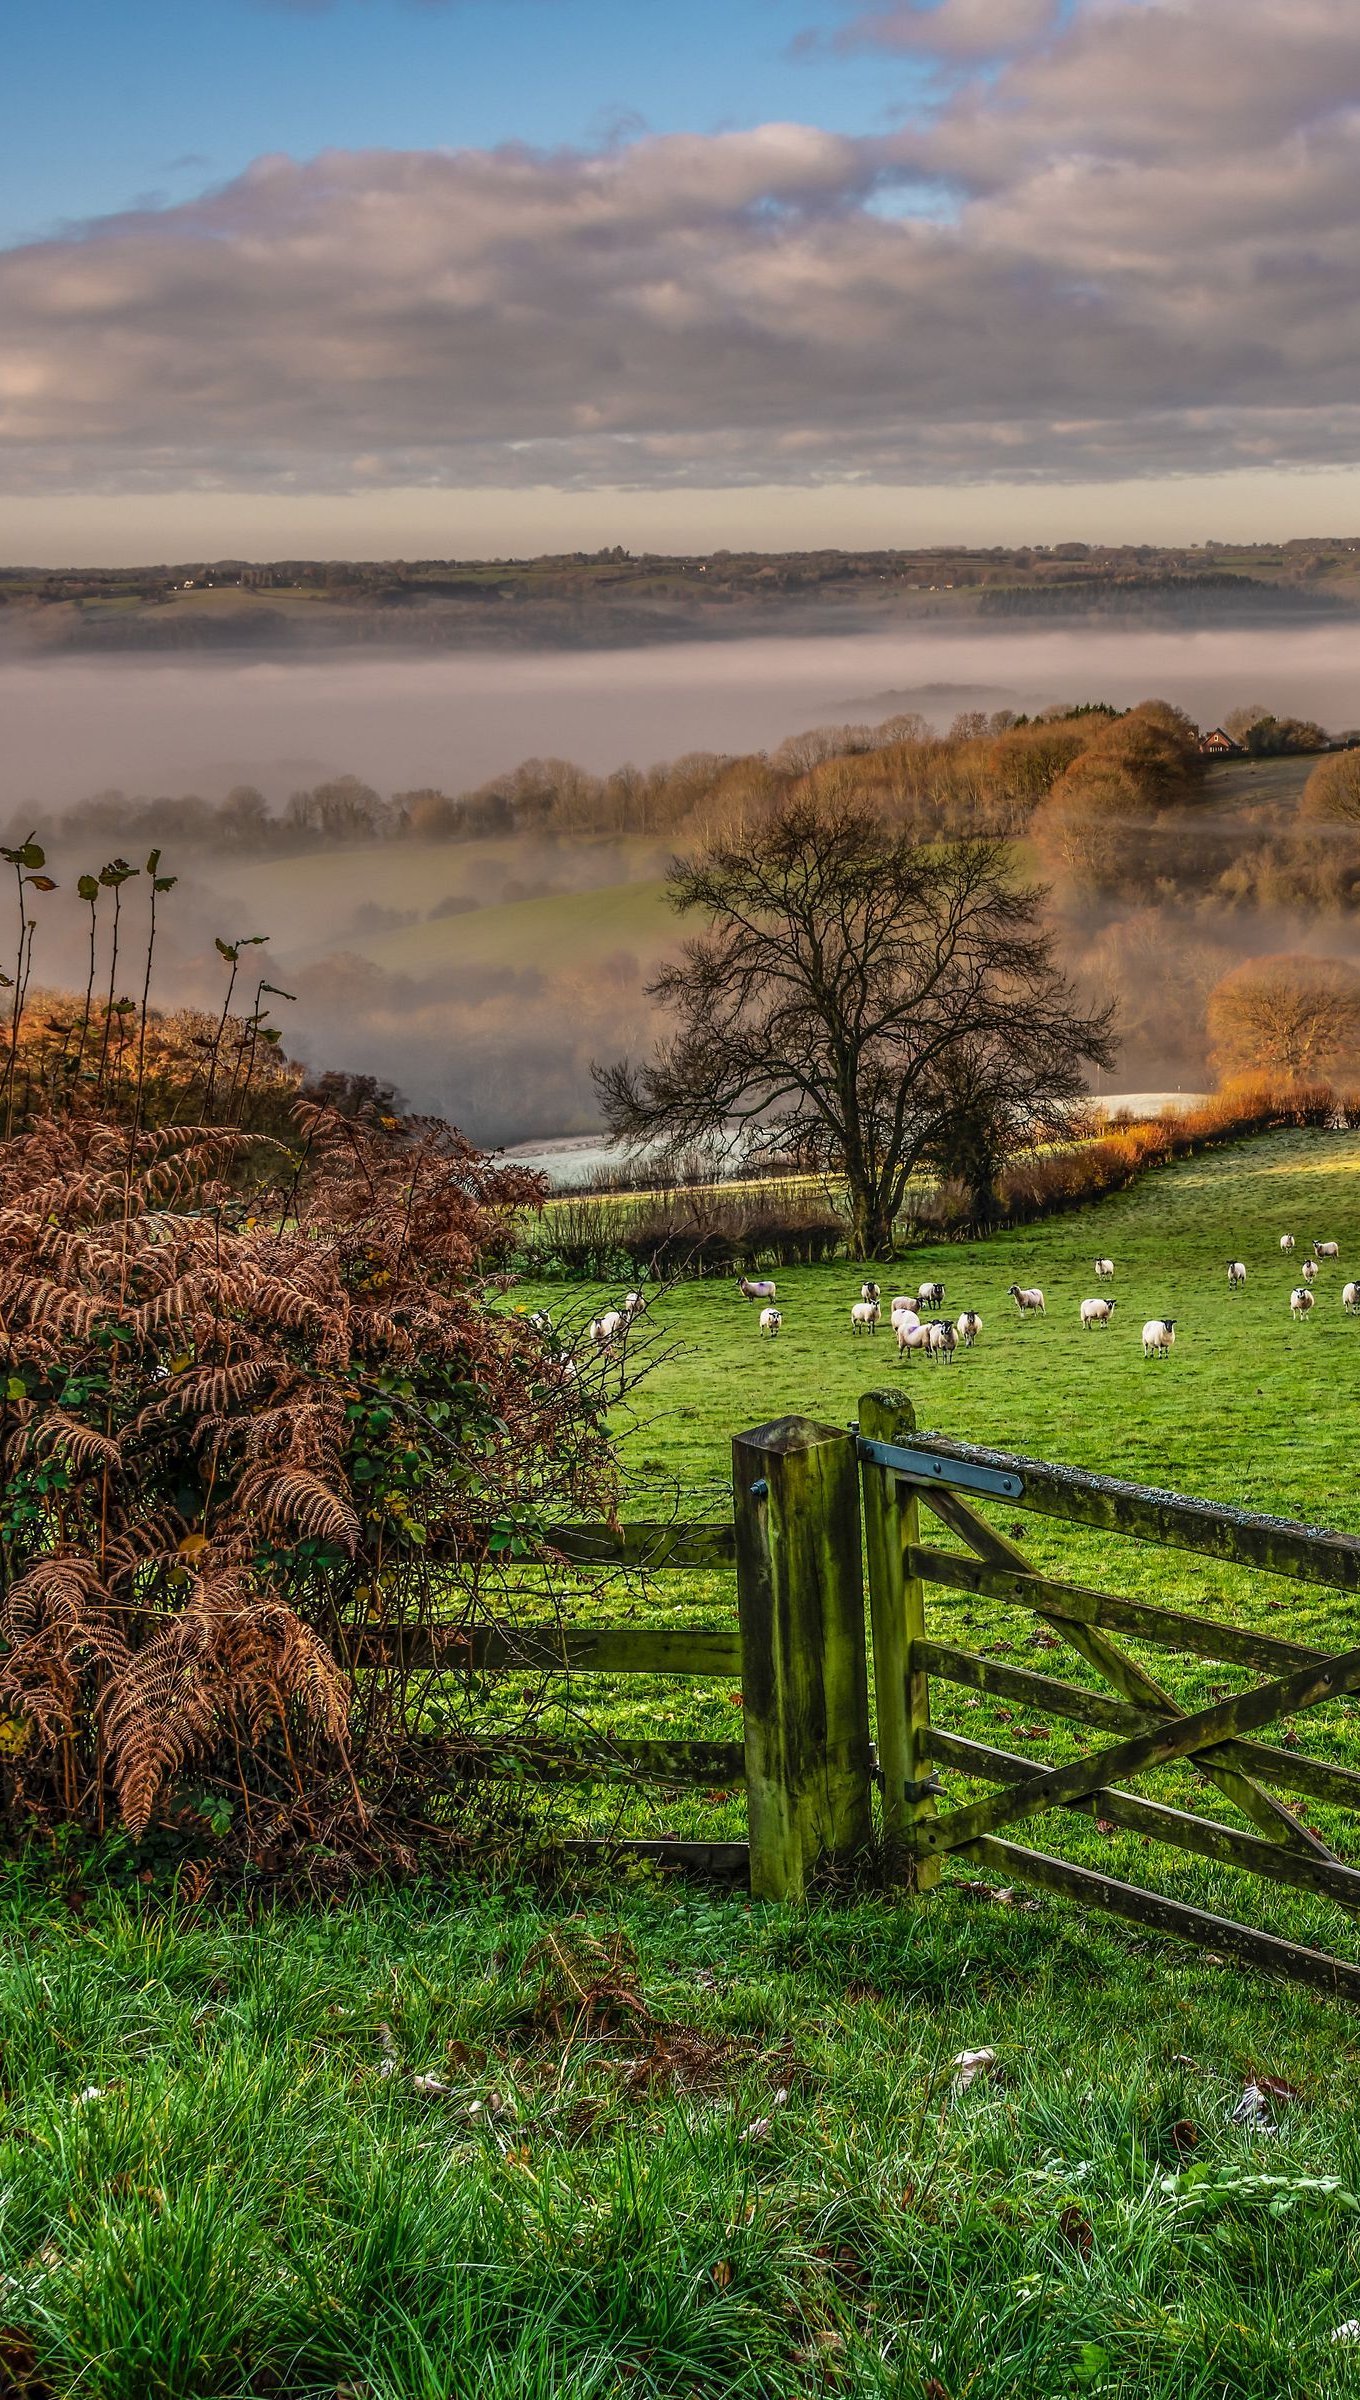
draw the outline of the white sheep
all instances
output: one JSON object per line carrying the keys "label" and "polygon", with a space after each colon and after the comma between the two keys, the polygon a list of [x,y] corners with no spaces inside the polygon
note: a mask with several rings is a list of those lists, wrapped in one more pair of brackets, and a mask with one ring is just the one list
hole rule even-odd
{"label": "white sheep", "polygon": [[1309,1259],[1304,1261],[1301,1271],[1305,1283],[1311,1285],[1316,1279],[1319,1270],[1315,1261]]}
{"label": "white sheep", "polygon": [[1280,1238],[1279,1247],[1282,1254],[1293,1255],[1296,1246],[1295,1237],[1290,1233],[1285,1233]]}
{"label": "white sheep", "polygon": [[1245,1263],[1239,1260],[1229,1261],[1227,1267],[1227,1276],[1229,1288],[1234,1290],[1244,1286],[1247,1279],[1247,1269]]}
{"label": "white sheep", "polygon": [[1342,1297],[1343,1305],[1348,1313],[1360,1313],[1360,1283],[1348,1282],[1343,1288]]}
{"label": "white sheep", "polygon": [[1339,1244],[1334,1241],[1319,1242],[1315,1240],[1312,1245],[1314,1256],[1317,1260],[1334,1260],[1339,1259]]}
{"label": "white sheep", "polygon": [[934,1359],[936,1364],[949,1363],[957,1346],[957,1335],[954,1325],[947,1320],[936,1320],[927,1327],[927,1353]]}
{"label": "white sheep", "polygon": [[551,1314],[547,1309],[542,1309],[531,1312],[529,1321],[536,1330],[545,1335],[553,1331],[553,1322]]}
{"label": "white sheep", "polygon": [[909,1365],[911,1353],[916,1350],[929,1350],[931,1327],[914,1318],[909,1322],[904,1318],[898,1318],[893,1325],[900,1359],[905,1356]]}
{"label": "white sheep", "polygon": [[1158,1318],[1145,1323],[1142,1336],[1144,1357],[1167,1356],[1175,1341],[1175,1320]]}
{"label": "white sheep", "polygon": [[740,1296],[747,1301],[759,1300],[773,1303],[777,1298],[777,1290],[774,1281],[766,1279],[749,1279],[743,1276],[737,1279],[737,1286]]}
{"label": "white sheep", "polygon": [[1094,1262],[1094,1268],[1098,1280],[1112,1280],[1115,1273],[1115,1265],[1113,1260],[1107,1257],[1099,1257]]}
{"label": "white sheep", "polygon": [[648,1295],[640,1291],[632,1290],[625,1295],[622,1305],[623,1312],[629,1319],[646,1312],[649,1305]]}
{"label": "white sheep", "polygon": [[1008,1288],[1008,1296],[1015,1298],[1021,1316],[1028,1314],[1046,1314],[1043,1291],[1037,1287],[1020,1287],[1013,1285]]}
{"label": "white sheep", "polygon": [[592,1340],[600,1347],[609,1347],[627,1323],[622,1311],[616,1308],[605,1312],[591,1324],[590,1333]]}
{"label": "white sheep", "polygon": [[782,1326],[782,1313],[777,1307],[767,1307],[760,1312],[758,1326],[759,1334],[777,1338]]}
{"label": "white sheep", "polygon": [[890,1315],[894,1320],[899,1314],[918,1315],[918,1303],[916,1295],[898,1295],[890,1302]]}
{"label": "white sheep", "polygon": [[956,1322],[956,1331],[964,1347],[972,1348],[983,1329],[983,1321],[978,1311],[966,1310],[961,1313]]}
{"label": "white sheep", "polygon": [[944,1304],[945,1286],[942,1281],[933,1280],[922,1283],[918,1289],[917,1300],[920,1305],[928,1307],[938,1307]]}
{"label": "white sheep", "polygon": [[1084,1329],[1089,1330],[1099,1327],[1108,1327],[1117,1301],[1100,1298],[1087,1298],[1080,1303],[1080,1320]]}
{"label": "white sheep", "polygon": [[880,1285],[875,1281],[865,1281],[861,1287],[861,1299],[867,1302],[879,1302],[881,1298]]}
{"label": "white sheep", "polygon": [[1296,1287],[1290,1294],[1289,1304],[1291,1312],[1296,1320],[1300,1320],[1315,1307],[1315,1294],[1307,1287]]}
{"label": "white sheep", "polygon": [[852,1333],[864,1333],[871,1336],[877,1329],[880,1319],[880,1310],[877,1302],[862,1300],[853,1304],[850,1312]]}

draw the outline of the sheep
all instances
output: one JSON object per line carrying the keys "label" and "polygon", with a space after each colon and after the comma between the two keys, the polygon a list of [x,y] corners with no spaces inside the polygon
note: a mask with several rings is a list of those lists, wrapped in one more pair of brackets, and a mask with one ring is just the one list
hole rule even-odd
{"label": "sheep", "polygon": [[875,1281],[865,1281],[861,1287],[861,1299],[866,1302],[879,1302],[881,1297],[880,1285]]}
{"label": "sheep", "polygon": [[610,1309],[591,1323],[590,1336],[598,1347],[606,1348],[611,1345],[627,1322],[622,1311],[618,1309]]}
{"label": "sheep", "polygon": [[1103,1281],[1113,1279],[1115,1272],[1115,1265],[1113,1260],[1107,1257],[1098,1257],[1094,1262],[1094,1267],[1097,1279]]}
{"label": "sheep", "polygon": [[932,1322],[928,1327],[927,1353],[934,1359],[936,1364],[949,1363],[957,1346],[957,1335],[954,1325],[947,1320]]}
{"label": "sheep", "polygon": [[983,1328],[983,1321],[979,1313],[972,1310],[964,1310],[956,1321],[956,1331],[963,1346],[970,1348],[974,1346],[976,1340]]}
{"label": "sheep", "polygon": [[1237,1260],[1228,1262],[1227,1273],[1229,1288],[1235,1290],[1244,1285],[1247,1279],[1247,1270],[1244,1262]]}
{"label": "sheep", "polygon": [[913,1295],[898,1295],[890,1302],[890,1316],[895,1319],[900,1313],[915,1316],[918,1312],[918,1298]]}
{"label": "sheep", "polygon": [[529,1322],[537,1331],[545,1335],[550,1334],[553,1330],[553,1322],[551,1314],[547,1309],[531,1311]]}
{"label": "sheep", "polygon": [[1313,1253],[1316,1260],[1334,1260],[1339,1259],[1339,1244],[1334,1241],[1320,1242],[1315,1240],[1312,1244]]}
{"label": "sheep", "polygon": [[921,1284],[918,1290],[917,1298],[920,1305],[928,1307],[938,1307],[943,1305],[945,1297],[945,1284],[940,1281],[928,1281]]}
{"label": "sheep", "polygon": [[775,1283],[771,1280],[765,1279],[753,1280],[742,1276],[737,1279],[737,1288],[742,1299],[748,1302],[758,1300],[771,1303],[777,1300],[777,1291]]}
{"label": "sheep", "polygon": [[1305,1283],[1311,1285],[1316,1278],[1319,1271],[1316,1262],[1310,1259],[1304,1261],[1301,1271]]}
{"label": "sheep", "polygon": [[1008,1288],[1008,1295],[1015,1299],[1021,1316],[1028,1314],[1046,1314],[1043,1291],[1037,1287],[1020,1287],[1013,1285]]}
{"label": "sheep", "polygon": [[1357,1313],[1360,1309],[1360,1283],[1348,1282],[1343,1288],[1342,1297],[1343,1305],[1348,1313]]}
{"label": "sheep", "polygon": [[911,1353],[916,1350],[929,1350],[931,1327],[913,1318],[909,1323],[905,1318],[898,1318],[893,1325],[900,1359],[905,1356],[909,1365]]}
{"label": "sheep", "polygon": [[1100,1298],[1087,1298],[1080,1305],[1080,1320],[1084,1329],[1089,1330],[1099,1327],[1108,1327],[1117,1301]]}
{"label": "sheep", "polygon": [[1145,1323],[1142,1336],[1144,1357],[1167,1356],[1174,1345],[1175,1335],[1175,1320],[1158,1318]]}
{"label": "sheep", "polygon": [[782,1313],[777,1307],[767,1307],[760,1312],[758,1324],[759,1333],[773,1338],[778,1336],[782,1326]]}
{"label": "sheep", "polygon": [[646,1312],[650,1303],[647,1294],[637,1290],[632,1290],[625,1295],[622,1305],[623,1313],[630,1319]]}
{"label": "sheep", "polygon": [[1289,1304],[1291,1312],[1297,1322],[1315,1307],[1315,1296],[1311,1290],[1305,1287],[1297,1287],[1290,1292]]}
{"label": "sheep", "polygon": [[852,1333],[864,1333],[871,1336],[877,1329],[880,1319],[880,1310],[877,1302],[862,1300],[853,1304],[850,1312]]}
{"label": "sheep", "polygon": [[1279,1247],[1282,1254],[1290,1255],[1294,1253],[1296,1245],[1294,1236],[1290,1233],[1286,1233],[1280,1236]]}

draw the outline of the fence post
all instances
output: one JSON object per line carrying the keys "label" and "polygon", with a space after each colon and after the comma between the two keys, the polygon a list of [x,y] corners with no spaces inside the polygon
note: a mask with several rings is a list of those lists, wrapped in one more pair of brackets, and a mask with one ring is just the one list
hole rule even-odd
{"label": "fence post", "polygon": [[857,1460],[854,1438],[844,1430],[789,1416],[737,1436],[733,1448],[738,1602],[743,1648],[744,1729],[752,1896],[799,1901],[819,1868],[842,1866],[867,1845],[872,1834],[871,1761]]}
{"label": "fence post", "polygon": [[[920,1543],[919,1504],[916,1495],[868,1460],[862,1466],[864,1523],[873,1650],[878,1757],[882,1786],[884,1843],[890,1871],[910,1870],[910,1830],[921,1818],[936,1814],[934,1798],[925,1788],[931,1770],[925,1740],[929,1727],[929,1689],[926,1674],[912,1663],[912,1645],[925,1639],[923,1584],[905,1573],[904,1545]],[[890,1390],[865,1394],[860,1401],[859,1431],[869,1439],[903,1444],[917,1428],[914,1406],[906,1396]],[[925,1891],[939,1883],[941,1868],[938,1857],[916,1862],[914,1888]]]}

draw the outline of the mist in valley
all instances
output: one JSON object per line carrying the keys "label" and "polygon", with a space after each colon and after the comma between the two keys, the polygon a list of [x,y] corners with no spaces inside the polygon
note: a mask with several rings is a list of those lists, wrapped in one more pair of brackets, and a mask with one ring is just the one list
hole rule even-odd
{"label": "mist in valley", "polygon": [[[587,1132],[596,1121],[590,1062],[647,1048],[656,1027],[645,981],[682,935],[658,893],[670,841],[644,822],[613,834],[490,828],[479,838],[312,842],[303,853],[234,851],[197,838],[189,797],[217,804],[234,788],[252,787],[275,821],[293,793],[356,777],[379,795],[456,795],[493,785],[526,758],[573,761],[593,776],[693,754],[770,752],[803,728],[917,713],[942,733],[960,716],[1104,699],[1121,708],[1157,693],[1207,726],[1255,698],[1337,730],[1360,721],[1360,628],[1334,624],[1304,630],[915,632],[908,637],[738,641],[611,653],[185,663],[57,661],[0,665],[4,822],[45,838],[62,892],[45,905],[34,971],[42,984],[80,987],[88,964],[73,878],[121,851],[137,863],[134,803],[166,797],[154,837],[180,882],[162,914],[153,1000],[213,1007],[224,988],[215,939],[268,934],[262,973],[294,998],[275,1003],[289,1049],[316,1070],[343,1069],[389,1081],[410,1106],[450,1116],[488,1145]],[[1100,903],[1052,877],[1062,954],[1085,990],[1118,999],[1124,1033],[1120,1087],[1195,1086],[1206,1076],[1205,996],[1242,956],[1282,949],[1360,955],[1348,918],[1292,899],[1285,883],[1225,899],[1221,886],[1249,820],[1204,807],[1161,829],[1180,861],[1149,852],[1143,872]],[[81,806],[98,793],[113,795],[99,813]]]}

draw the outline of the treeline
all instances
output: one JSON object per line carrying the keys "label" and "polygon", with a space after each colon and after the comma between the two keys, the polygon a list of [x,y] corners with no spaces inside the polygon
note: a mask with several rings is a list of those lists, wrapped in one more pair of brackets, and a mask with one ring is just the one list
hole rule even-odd
{"label": "treeline", "polygon": [[[605,775],[592,774],[569,760],[532,758],[470,790],[452,793],[431,786],[385,794],[350,773],[295,791],[278,811],[255,786],[239,785],[217,802],[192,794],[141,796],[109,789],[72,806],[62,818],[63,839],[96,850],[160,845],[231,854],[268,855],[367,843],[466,841],[525,834],[571,837],[683,834],[717,819],[775,807],[801,779],[837,768],[853,774],[868,800],[938,827],[979,823],[1001,831],[1020,828],[1057,778],[1118,715],[1107,703],[1051,708],[1034,720],[1007,711],[964,714],[942,735],[917,714],[898,715],[879,723],[824,726],[793,736],[768,753],[737,755],[697,751],[644,769],[628,763]],[[9,827],[15,840],[24,838],[17,813]]]}

